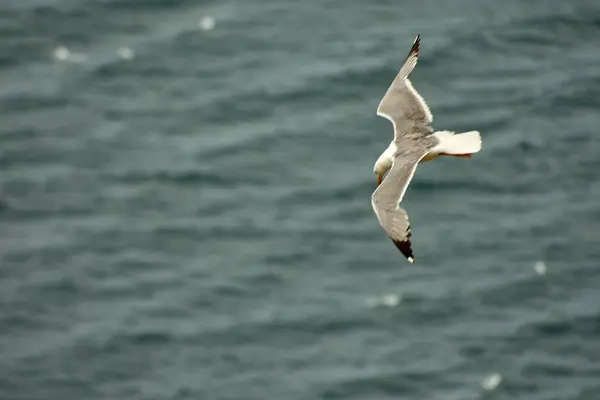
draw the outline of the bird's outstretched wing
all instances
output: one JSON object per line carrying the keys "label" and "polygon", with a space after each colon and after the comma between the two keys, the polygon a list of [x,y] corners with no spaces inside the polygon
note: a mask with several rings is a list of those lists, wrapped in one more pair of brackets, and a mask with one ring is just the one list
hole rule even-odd
{"label": "bird's outstretched wing", "polygon": [[406,211],[402,208],[399,205],[413,177],[419,162],[428,152],[428,148],[422,146],[414,142],[413,148],[394,158],[393,164],[388,174],[382,183],[374,192],[372,196],[372,206],[377,217],[382,227],[396,246],[408,260],[412,264],[414,261],[414,256],[411,245],[411,239],[412,234],[409,219]]}
{"label": "bird's outstretched wing", "polygon": [[414,43],[403,65],[382,99],[377,109],[377,115],[381,116],[391,121],[394,126],[395,138],[400,137],[416,124],[424,125],[428,125],[432,123],[433,118],[430,110],[420,94],[413,87],[408,77],[417,64],[420,41],[420,35],[417,35]]}

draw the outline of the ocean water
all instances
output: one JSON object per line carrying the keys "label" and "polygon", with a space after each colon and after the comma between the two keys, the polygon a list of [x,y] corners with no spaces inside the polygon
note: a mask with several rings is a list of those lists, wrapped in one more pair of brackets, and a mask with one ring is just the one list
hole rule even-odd
{"label": "ocean water", "polygon": [[[3,0],[0,4],[0,400],[175,399],[239,400],[369,399],[457,399],[600,400],[600,6],[597,1],[511,0],[341,1]],[[420,165],[402,204],[411,217],[416,264],[410,265],[380,229],[369,201],[376,184],[372,165],[392,138],[391,123],[375,114],[376,107],[419,32],[422,36],[420,62],[410,78],[432,108],[435,129],[481,130],[484,149],[471,159],[442,159]]]}

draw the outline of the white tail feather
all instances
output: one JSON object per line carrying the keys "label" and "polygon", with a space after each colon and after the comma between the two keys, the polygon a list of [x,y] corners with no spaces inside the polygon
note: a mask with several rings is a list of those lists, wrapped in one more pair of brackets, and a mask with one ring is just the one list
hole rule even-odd
{"label": "white tail feather", "polygon": [[449,131],[438,131],[433,134],[441,142],[431,151],[440,154],[457,155],[470,154],[475,153],[481,150],[482,143],[479,131],[471,131],[459,134]]}

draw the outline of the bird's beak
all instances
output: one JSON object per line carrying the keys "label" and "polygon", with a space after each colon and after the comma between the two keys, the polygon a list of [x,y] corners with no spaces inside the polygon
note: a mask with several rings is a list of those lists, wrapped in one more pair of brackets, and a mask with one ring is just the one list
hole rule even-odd
{"label": "bird's beak", "polygon": [[377,175],[378,186],[379,185],[383,182],[382,181],[383,175]]}

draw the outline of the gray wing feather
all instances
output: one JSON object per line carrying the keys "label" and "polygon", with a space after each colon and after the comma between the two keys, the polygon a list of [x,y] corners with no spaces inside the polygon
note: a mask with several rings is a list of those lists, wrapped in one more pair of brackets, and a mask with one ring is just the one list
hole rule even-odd
{"label": "gray wing feather", "polygon": [[419,162],[428,152],[428,148],[417,144],[411,141],[416,144],[412,146],[411,151],[406,151],[394,158],[392,167],[384,180],[381,184],[374,192],[372,196],[372,206],[377,217],[382,227],[396,246],[411,263],[415,262],[410,239],[412,235],[410,226],[410,222],[406,211],[399,206],[409,184],[413,177]]}
{"label": "gray wing feather", "polygon": [[420,41],[420,35],[417,35],[414,43],[402,67],[386,92],[379,105],[377,110],[377,114],[390,120],[393,124],[396,138],[402,135],[412,128],[415,124],[424,125],[428,125],[432,123],[433,118],[430,110],[420,94],[413,87],[408,77],[417,64]]}

